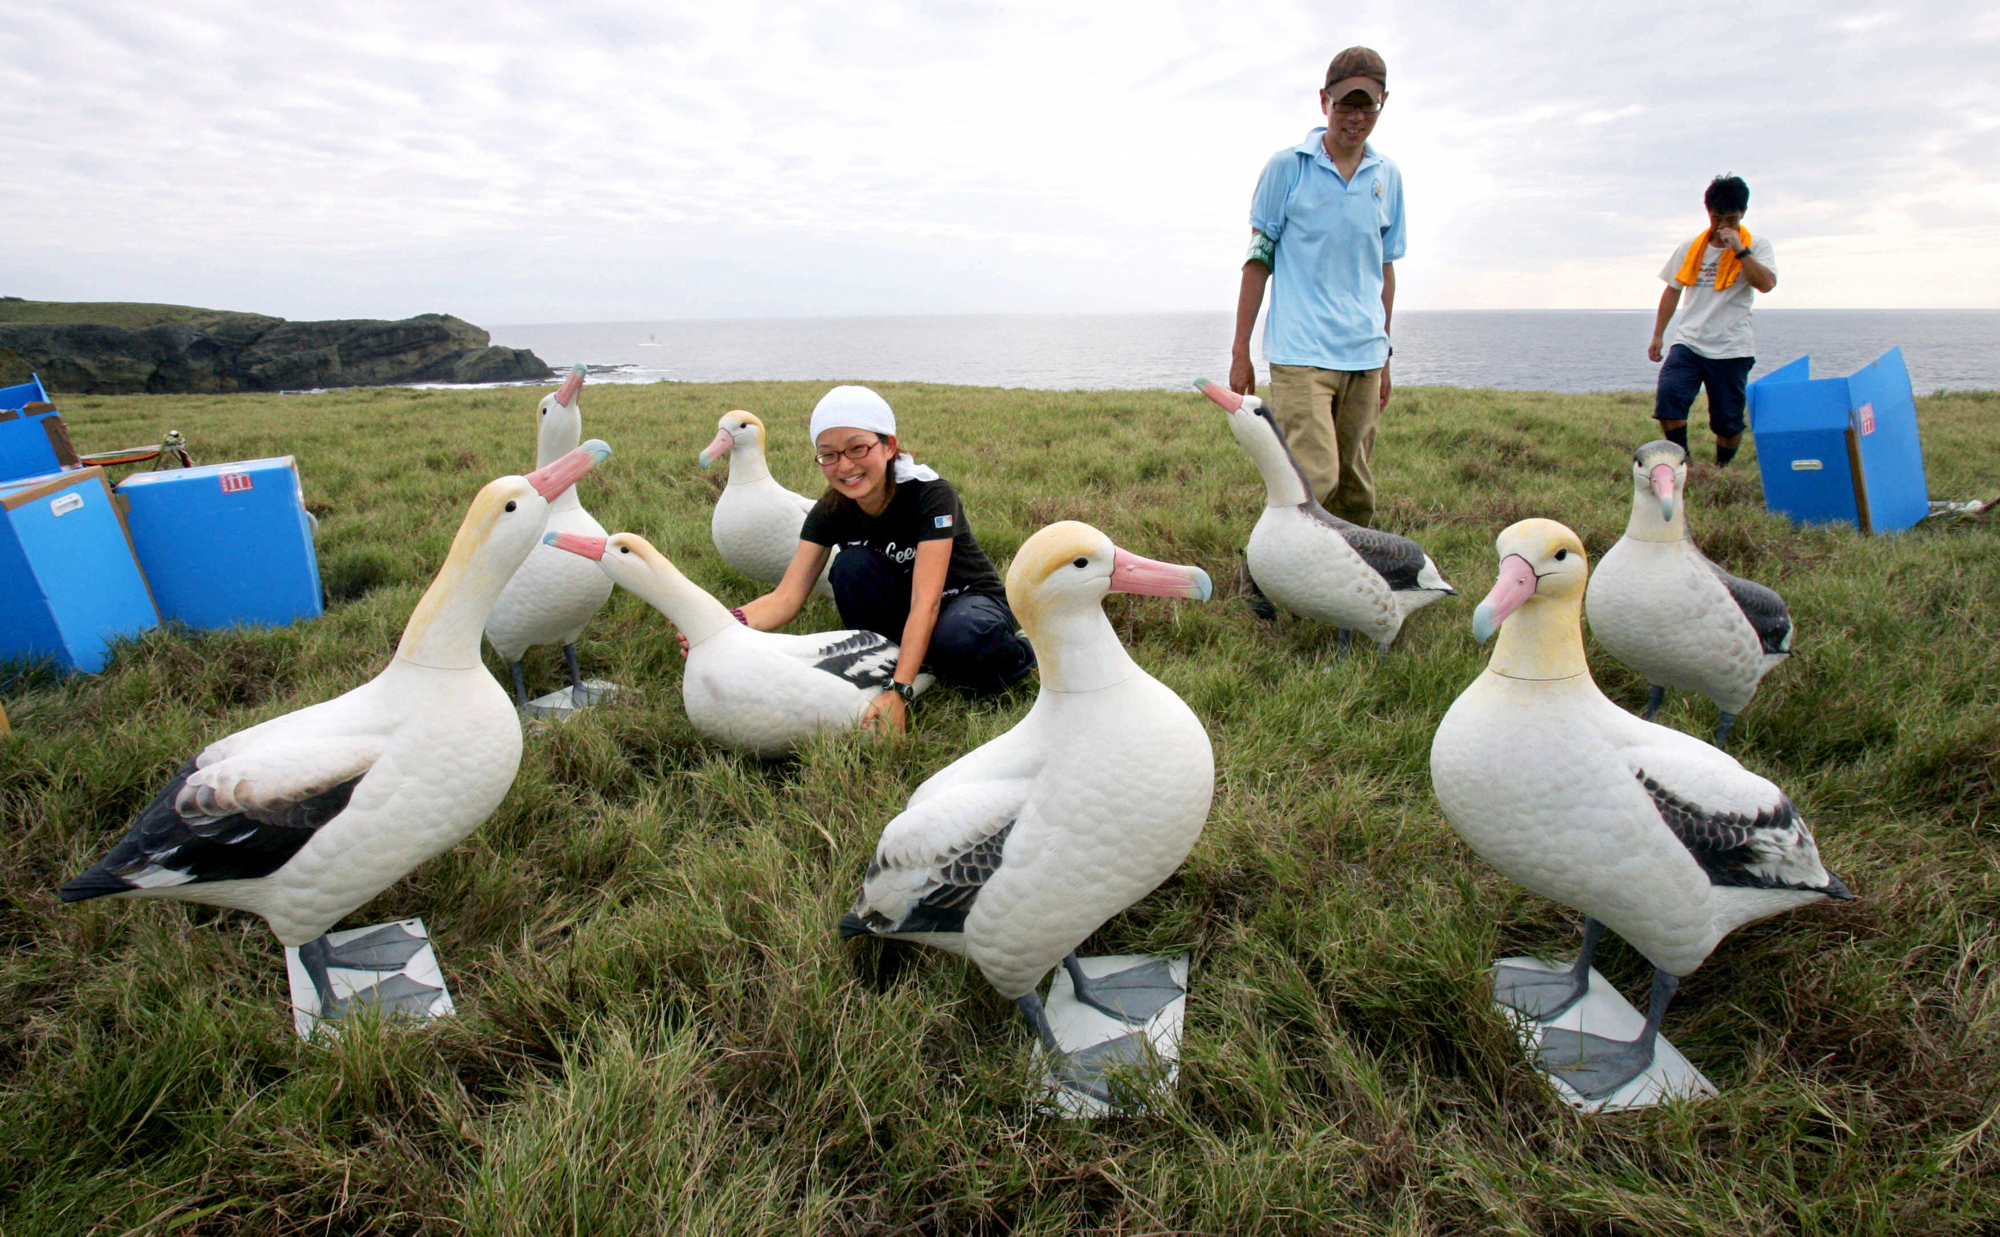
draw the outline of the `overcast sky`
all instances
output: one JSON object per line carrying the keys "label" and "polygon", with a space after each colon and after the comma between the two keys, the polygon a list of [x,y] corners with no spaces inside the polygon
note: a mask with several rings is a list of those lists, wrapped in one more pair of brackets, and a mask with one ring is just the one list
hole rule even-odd
{"label": "overcast sky", "polygon": [[489,324],[700,317],[1232,308],[1252,184],[1267,157],[1319,124],[1315,94],[1332,53],[1358,41],[1385,53],[1391,97],[1373,140],[1406,174],[1410,252],[1399,265],[1399,308],[1650,307],[1668,250],[1703,226],[1700,191],[1715,172],[1741,173],[1754,189],[1747,226],[1774,239],[1782,280],[1770,307],[2000,306],[2000,4],[1561,5],[1473,0],[1411,4],[1091,2],[965,3],[554,2],[270,3],[266,0],[0,0],[0,140],[10,193],[0,215],[0,293],[46,299],[163,301],[257,310],[297,318],[448,312]]}

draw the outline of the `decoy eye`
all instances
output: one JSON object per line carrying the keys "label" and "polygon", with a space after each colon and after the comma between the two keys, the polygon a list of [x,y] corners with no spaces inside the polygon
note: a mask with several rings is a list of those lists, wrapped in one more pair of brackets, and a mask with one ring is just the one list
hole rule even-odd
{"label": "decoy eye", "polygon": [[1087,557],[1079,557],[1072,563],[1077,569],[1082,569],[1087,566],[1089,561]]}
{"label": "decoy eye", "polygon": [[620,546],[619,550],[621,554],[630,554],[630,549],[626,546]]}
{"label": "decoy eye", "polygon": [[507,512],[512,512],[516,510],[517,506],[515,501],[510,500],[505,505],[504,510]]}
{"label": "decoy eye", "polygon": [[1557,551],[1554,557],[1556,561],[1564,561],[1567,556],[1566,548]]}

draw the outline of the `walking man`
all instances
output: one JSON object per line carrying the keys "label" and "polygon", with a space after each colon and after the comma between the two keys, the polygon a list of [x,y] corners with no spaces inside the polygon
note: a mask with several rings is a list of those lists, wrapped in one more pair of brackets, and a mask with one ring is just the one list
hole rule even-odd
{"label": "walking man", "polygon": [[1778,282],[1771,240],[1753,236],[1742,224],[1749,198],[1748,184],[1739,177],[1717,175],[1703,195],[1711,226],[1675,250],[1659,276],[1666,282],[1647,353],[1650,360],[1661,363],[1664,334],[1686,291],[1687,303],[1658,377],[1655,414],[1666,439],[1687,450],[1687,415],[1698,391],[1706,387],[1717,466],[1726,466],[1736,455],[1745,426],[1747,376],[1756,361],[1751,319],[1753,293],[1770,293]]}
{"label": "walking man", "polygon": [[1327,123],[1269,159],[1253,194],[1251,247],[1242,271],[1230,376],[1233,391],[1254,394],[1255,373],[1248,345],[1269,281],[1275,279],[1262,347],[1271,371],[1270,406],[1317,499],[1332,513],[1363,527],[1372,524],[1376,501],[1370,458],[1379,416],[1391,396],[1389,332],[1395,289],[1394,264],[1405,252],[1403,187],[1398,168],[1367,142],[1387,98],[1385,61],[1369,47],[1351,47],[1332,59],[1318,101]]}

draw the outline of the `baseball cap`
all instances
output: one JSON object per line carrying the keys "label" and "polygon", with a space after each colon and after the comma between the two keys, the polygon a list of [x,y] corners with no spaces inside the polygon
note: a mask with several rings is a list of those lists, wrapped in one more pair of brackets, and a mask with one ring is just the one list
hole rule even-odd
{"label": "baseball cap", "polygon": [[1335,56],[1328,68],[1324,90],[1335,99],[1341,98],[1353,90],[1360,90],[1379,103],[1386,93],[1386,64],[1380,54],[1367,47],[1357,46],[1348,48]]}

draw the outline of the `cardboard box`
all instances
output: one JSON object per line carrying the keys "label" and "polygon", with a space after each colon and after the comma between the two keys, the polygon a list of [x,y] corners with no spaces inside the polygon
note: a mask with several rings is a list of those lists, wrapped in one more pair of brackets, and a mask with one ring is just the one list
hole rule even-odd
{"label": "cardboard box", "polygon": [[48,657],[66,669],[95,673],[105,667],[111,639],[156,627],[160,619],[112,492],[101,469],[85,468],[49,476],[0,481],[0,660]]}
{"label": "cardboard box", "polygon": [[1911,382],[1898,347],[1848,378],[1812,379],[1807,355],[1751,383],[1748,388],[1749,428],[1755,437],[1767,508],[1801,523],[1848,521],[1867,533],[1895,532],[1911,527],[1930,512]]}
{"label": "cardboard box", "polygon": [[117,493],[125,500],[134,545],[163,617],[201,630],[244,624],[284,625],[322,613],[322,593],[311,527],[294,458],[285,456],[132,475],[118,484]]}
{"label": "cardboard box", "polygon": [[0,389],[0,480],[37,477],[80,466],[62,419],[37,378],[27,383]]}

